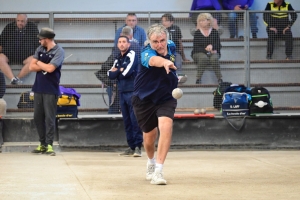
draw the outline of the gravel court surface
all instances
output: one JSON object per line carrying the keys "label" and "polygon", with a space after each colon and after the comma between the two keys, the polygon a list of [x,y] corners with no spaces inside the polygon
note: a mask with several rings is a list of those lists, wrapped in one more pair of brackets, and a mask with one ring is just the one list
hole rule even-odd
{"label": "gravel court surface", "polygon": [[145,151],[141,158],[125,157],[118,156],[119,152],[74,151],[70,152],[59,152],[56,156],[34,155],[27,153],[0,153],[0,200],[21,199],[64,199],[80,200],[91,199],[95,200],[102,199],[128,199],[132,200],[137,199],[211,199],[283,199],[299,199],[300,193],[300,162],[299,151],[290,150],[282,151],[257,151],[237,151],[171,150],[164,165],[164,176],[169,184],[164,186],[151,185],[149,181],[145,181],[146,160]]}

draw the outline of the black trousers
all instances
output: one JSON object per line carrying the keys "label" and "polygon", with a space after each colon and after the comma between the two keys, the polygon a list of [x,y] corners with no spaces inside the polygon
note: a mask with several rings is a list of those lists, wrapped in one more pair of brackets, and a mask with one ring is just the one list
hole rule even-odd
{"label": "black trousers", "polygon": [[277,28],[277,33],[276,33],[268,28],[267,29],[268,38],[267,43],[267,53],[268,55],[272,55],[273,54],[274,46],[274,41],[277,39],[284,39],[285,41],[285,52],[286,56],[292,56],[293,46],[293,38],[292,33],[290,29],[286,30],[285,34],[283,34],[283,29],[285,28]]}
{"label": "black trousers", "polygon": [[53,94],[47,94],[35,93],[34,96],[34,121],[36,125],[37,131],[39,135],[39,140],[41,144],[47,146],[48,144],[53,145],[54,136],[56,129],[56,122],[57,102],[58,96]]}

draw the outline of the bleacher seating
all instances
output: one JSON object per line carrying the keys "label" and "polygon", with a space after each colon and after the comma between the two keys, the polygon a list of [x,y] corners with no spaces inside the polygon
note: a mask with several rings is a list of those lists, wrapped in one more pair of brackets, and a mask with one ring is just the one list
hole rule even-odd
{"label": "bleacher seating", "polygon": [[[102,99],[102,93],[106,96],[105,87],[103,91],[100,81],[95,77],[94,72],[102,67],[100,66],[110,54],[113,46],[113,41],[116,29],[124,24],[124,17],[89,17],[87,16],[74,18],[68,17],[54,18],[54,29],[56,33],[56,41],[64,48],[66,59],[62,69],[61,85],[73,87],[82,94],[80,111],[105,111],[107,108]],[[284,41],[278,41],[276,49],[274,53],[274,60],[266,60],[266,38],[260,38],[256,39],[250,39],[250,80],[251,86],[260,85],[267,87],[271,94],[275,107],[289,109],[299,109],[300,105],[297,99],[299,92],[299,72],[300,55],[294,53],[294,60],[286,61],[284,53]],[[191,109],[203,107],[211,108],[213,96],[212,93],[217,85],[215,75],[210,71],[206,71],[203,80],[204,84],[200,85],[195,85],[195,73],[196,67],[195,62],[184,62],[183,71],[188,75],[188,81],[179,87],[183,88],[184,94],[183,99],[178,101],[178,109]],[[244,66],[247,66],[245,50],[246,42],[242,39],[229,39],[226,30],[221,39],[222,46],[221,68],[224,81],[229,81],[242,84],[245,83],[245,78],[247,70]],[[9,84],[9,80],[7,80],[7,89],[4,99],[7,101],[8,111],[20,112],[21,110],[16,107],[21,92],[29,90],[34,81],[35,73],[32,73],[24,79],[24,84],[15,86]],[[183,36],[183,44],[186,56],[190,60],[192,60],[191,55],[193,37],[190,33],[190,29],[193,25],[187,17],[176,19],[179,21]],[[146,29],[148,25],[160,21],[160,17],[155,17],[148,20],[148,17],[139,17],[139,21],[138,25]],[[31,20],[38,24],[39,29],[49,25],[49,18],[32,18]],[[300,38],[295,38],[294,45],[294,52],[298,52],[300,47]],[[0,19],[0,28],[5,26],[6,22],[14,20],[5,18],[5,21]],[[16,65],[12,66],[14,70],[19,70],[21,66]]]}

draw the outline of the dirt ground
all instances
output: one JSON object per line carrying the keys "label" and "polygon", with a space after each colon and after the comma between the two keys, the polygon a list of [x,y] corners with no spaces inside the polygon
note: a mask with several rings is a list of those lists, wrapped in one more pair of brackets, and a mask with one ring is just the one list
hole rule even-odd
{"label": "dirt ground", "polygon": [[299,151],[186,151],[172,150],[168,155],[164,168],[164,175],[169,184],[165,186],[152,185],[145,180],[146,160],[145,152],[141,158],[125,157],[118,156],[118,152],[62,152],[53,157],[42,155],[33,155],[29,153],[0,153],[0,200],[20,199],[25,200],[41,199],[84,200],[108,200],[115,199],[130,200],[141,199],[145,200],[160,199],[168,200],[181,199],[195,200],[200,199],[252,199],[278,199],[287,200],[300,198],[300,160]]}

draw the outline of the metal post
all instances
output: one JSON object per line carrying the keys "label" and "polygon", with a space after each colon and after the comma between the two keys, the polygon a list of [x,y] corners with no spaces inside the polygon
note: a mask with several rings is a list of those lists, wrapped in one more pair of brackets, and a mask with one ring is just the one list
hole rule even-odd
{"label": "metal post", "polygon": [[53,29],[54,31],[54,14],[55,13],[51,12],[49,14],[49,28]]}
{"label": "metal post", "polygon": [[244,84],[246,87],[250,87],[250,25],[249,20],[250,18],[249,11],[245,11],[247,12],[244,12],[244,44],[245,56],[245,60],[244,64],[245,66],[245,80]]}

